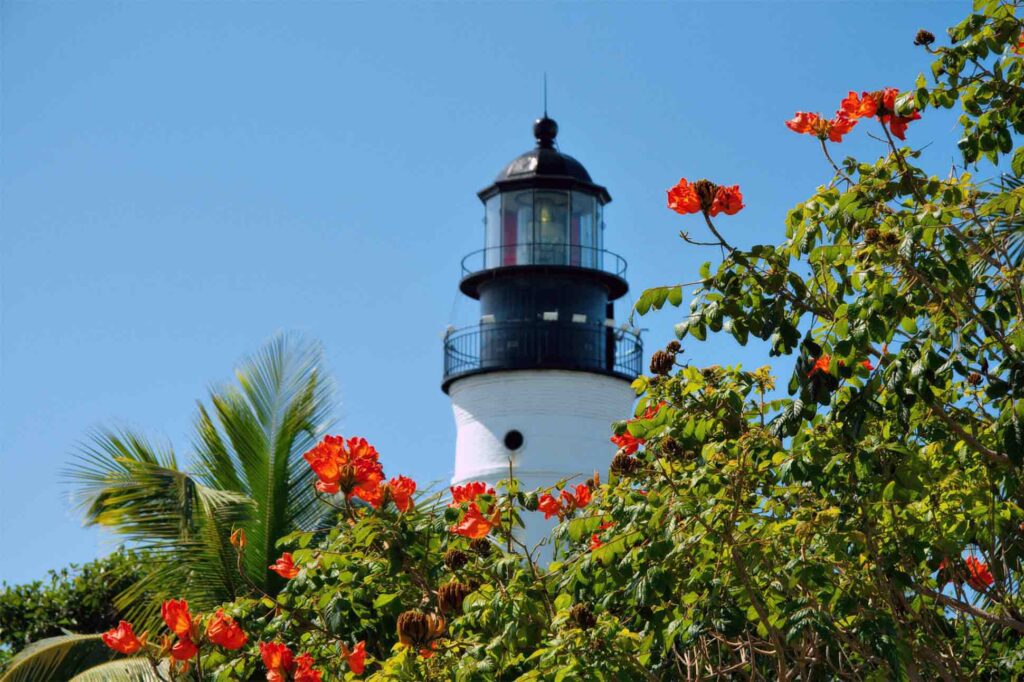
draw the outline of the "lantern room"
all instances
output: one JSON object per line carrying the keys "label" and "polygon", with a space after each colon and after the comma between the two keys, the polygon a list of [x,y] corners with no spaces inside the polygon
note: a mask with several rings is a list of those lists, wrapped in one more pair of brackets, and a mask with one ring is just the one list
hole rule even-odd
{"label": "lantern room", "polygon": [[478,373],[532,369],[552,369],[582,371],[632,379],[639,373],[641,347],[637,332],[614,321],[614,302],[628,292],[625,259],[604,249],[604,207],[612,200],[606,188],[595,183],[580,162],[555,148],[558,124],[546,116],[533,123],[536,147],[507,163],[493,183],[477,194],[484,205],[484,247],[463,258],[460,291],[480,302],[480,323],[460,330],[451,330],[445,337],[445,391],[455,379]]}

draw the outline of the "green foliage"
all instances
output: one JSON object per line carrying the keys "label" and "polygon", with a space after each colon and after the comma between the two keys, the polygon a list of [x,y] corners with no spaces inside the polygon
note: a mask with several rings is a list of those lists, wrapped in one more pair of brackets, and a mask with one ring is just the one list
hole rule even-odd
{"label": "green foliage", "polygon": [[[116,602],[140,628],[158,624],[159,606],[164,599],[185,597],[196,608],[207,609],[250,592],[249,582],[272,594],[283,582],[266,568],[279,554],[276,541],[297,528],[314,526],[326,509],[316,501],[312,473],[300,456],[314,444],[325,429],[332,406],[329,384],[322,377],[319,347],[294,338],[278,337],[236,370],[237,385],[210,388],[209,405],[199,404],[195,425],[193,469],[182,469],[173,451],[155,446],[134,432],[100,432],[70,470],[87,522],[106,527],[149,551],[146,574],[118,595]],[[235,527],[244,529],[250,542],[244,565],[246,581],[238,574],[235,553],[228,540]]]}
{"label": "green foliage", "polygon": [[[950,31],[951,45],[925,48],[934,55],[933,86],[924,78],[895,102],[898,113],[959,106],[964,164],[939,177],[914,166],[919,152],[895,146],[887,130],[885,155],[873,162],[844,159],[829,182],[788,213],[782,242],[736,250],[721,242],[722,262],[707,264],[678,334],[701,341],[725,332],[792,367],[781,399],[768,369],[682,366],[674,375],[637,378],[637,415],[613,426],[624,446],[583,508],[563,508],[550,544],[528,549],[517,540],[517,519],[536,512],[541,491],[523,491],[511,480],[497,496],[482,495],[478,523],[494,524],[483,546],[450,530],[469,511],[424,498],[409,512],[346,506],[330,521],[283,538],[302,571],[278,593],[239,598],[229,607],[253,642],[233,654],[214,650],[201,661],[207,678],[246,679],[264,674],[256,642],[278,640],[313,657],[331,680],[355,678],[338,647],[366,641],[368,680],[419,680],[936,679],[1010,679],[1024,675],[1024,605],[1019,588],[1024,569],[1024,268],[1021,263],[1022,152],[1013,150],[1024,123],[1024,60],[1013,52],[1024,28],[1014,3],[977,0],[975,13]],[[639,314],[681,304],[683,284],[644,292],[636,306]],[[1003,160],[1011,171],[997,182],[979,182],[972,174],[979,164]],[[640,439],[641,449],[629,455],[630,439]]]}
{"label": "green foliage", "polygon": [[139,578],[146,556],[121,549],[107,556],[82,565],[72,565],[57,571],[51,571],[47,579],[22,585],[4,586],[0,594],[0,643],[5,659],[17,653],[31,642],[68,633],[95,633],[114,627],[124,615],[112,604],[115,597]]}

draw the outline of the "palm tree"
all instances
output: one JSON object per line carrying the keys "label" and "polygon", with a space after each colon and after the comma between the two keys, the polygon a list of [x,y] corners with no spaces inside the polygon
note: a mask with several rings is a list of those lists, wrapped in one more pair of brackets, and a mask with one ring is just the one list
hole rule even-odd
{"label": "palm tree", "polygon": [[[186,598],[195,610],[208,610],[250,590],[239,574],[230,534],[234,528],[243,528],[248,538],[243,568],[248,580],[274,595],[284,582],[266,568],[278,557],[277,541],[292,531],[313,526],[330,510],[316,500],[313,473],[301,457],[326,431],[333,406],[330,387],[323,375],[320,347],[292,336],[278,336],[236,370],[237,384],[210,388],[208,405],[199,402],[192,442],[191,468],[182,468],[172,449],[158,446],[133,431],[102,430],[80,451],[68,474],[77,487],[76,496],[89,525],[99,525],[125,537],[130,544],[150,551],[154,560],[140,579],[116,598],[116,606],[141,629],[157,627],[160,603],[167,598]],[[68,679],[78,660],[83,668],[97,663],[99,635],[68,635],[38,642],[14,659],[4,679],[50,679],[56,665],[62,666],[62,679]],[[126,672],[132,665],[139,675],[147,675],[140,662],[119,661]]]}

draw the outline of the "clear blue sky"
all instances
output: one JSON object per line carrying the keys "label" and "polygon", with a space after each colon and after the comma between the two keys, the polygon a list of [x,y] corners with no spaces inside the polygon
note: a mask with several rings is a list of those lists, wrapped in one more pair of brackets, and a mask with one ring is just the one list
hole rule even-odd
{"label": "clear blue sky", "polygon": [[[692,280],[704,254],[674,236],[682,225],[700,234],[700,221],[664,209],[664,190],[682,176],[741,184],[748,208],[719,224],[740,245],[781,240],[785,212],[829,177],[814,140],[782,127],[796,109],[832,111],[847,89],[908,88],[930,62],[911,40],[920,26],[938,34],[969,11],[969,3],[558,4],[128,3],[2,2],[2,329],[0,511],[0,579],[16,583],[111,549],[111,537],[81,526],[59,472],[89,430],[104,424],[134,427],[171,442],[185,455],[194,404],[209,383],[229,380],[234,363],[280,330],[299,330],[322,341],[339,394],[338,432],[366,436],[379,447],[388,470],[427,481],[447,478],[453,464],[454,428],[447,398],[440,390],[441,334],[447,324],[472,319],[476,304],[456,294],[460,257],[482,245],[482,208],[475,195],[509,159],[531,147],[530,122],[541,112],[541,74],[549,72],[551,114],[561,123],[560,149],[579,158],[615,198],[607,212],[606,246],[628,258],[633,294],[650,285]],[[944,173],[954,152],[953,116],[930,113],[911,125],[909,142],[925,146],[931,170]],[[727,341],[685,345],[693,362],[764,364],[763,348],[743,349]],[[648,354],[670,338],[675,310],[644,318]],[[841,150],[874,159],[881,147],[858,129]]]}

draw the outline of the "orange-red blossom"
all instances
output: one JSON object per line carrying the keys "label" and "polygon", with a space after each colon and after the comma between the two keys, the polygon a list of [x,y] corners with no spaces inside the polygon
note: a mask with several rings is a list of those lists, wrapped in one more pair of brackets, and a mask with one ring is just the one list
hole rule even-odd
{"label": "orange-red blossom", "polygon": [[189,611],[187,600],[175,600],[171,599],[163,603],[161,610],[162,617],[168,628],[175,634],[180,637],[185,637],[189,636],[192,625],[192,620]]}
{"label": "orange-red blossom", "polygon": [[350,670],[357,675],[364,673],[366,656],[365,645],[365,641],[360,641],[350,650],[343,642],[340,646],[341,652],[345,657]]}
{"label": "orange-red blossom", "polygon": [[118,626],[102,634],[101,639],[108,647],[122,654],[131,655],[137,652],[144,646],[146,638],[145,632],[141,638],[137,637],[133,631],[133,627],[128,621],[120,620]]}
{"label": "orange-red blossom", "polygon": [[862,92],[859,96],[853,90],[840,102],[840,107],[832,119],[827,119],[816,113],[798,111],[793,118],[785,122],[785,125],[796,133],[813,135],[822,140],[826,139],[837,143],[842,141],[843,136],[851,131],[859,119],[877,117],[883,125],[887,126],[893,135],[901,140],[905,140],[905,134],[909,122],[920,119],[920,114],[915,110],[905,116],[896,115],[895,100],[899,93],[898,88],[886,88],[873,92]]}
{"label": "orange-red blossom", "polygon": [[550,493],[543,494],[538,500],[538,510],[544,513],[545,519],[555,516],[561,518],[573,510],[584,508],[591,500],[591,490],[586,484],[577,484],[573,492],[564,488],[560,493],[558,498],[553,497]]}
{"label": "orange-red blossom", "polygon": [[682,177],[679,182],[667,191],[667,202],[668,208],[682,215],[703,212],[707,215],[716,216],[721,212],[732,216],[744,208],[743,199],[738,185],[728,186],[720,186],[710,181],[702,179],[692,183]]}
{"label": "orange-red blossom", "polygon": [[785,122],[786,126],[795,132],[802,134],[811,134],[823,140],[827,139],[837,143],[842,141],[843,136],[850,132],[856,124],[856,119],[851,118],[843,112],[839,112],[831,119],[826,119],[815,113],[798,111],[792,119]]}
{"label": "orange-red blossom", "polygon": [[293,652],[281,642],[259,642],[259,649],[267,674],[267,682],[285,682],[288,674],[294,670],[295,664]]}
{"label": "orange-red blossom", "polygon": [[319,479],[315,486],[317,490],[326,494],[333,494],[341,492],[348,497],[358,497],[369,502],[378,501],[380,492],[378,486],[384,479],[383,471],[376,449],[363,438],[355,437],[346,440],[342,437],[328,435],[313,448],[303,455]]}
{"label": "orange-red blossom", "polygon": [[618,435],[614,435],[610,438],[611,442],[618,446],[625,454],[629,455],[634,453],[638,450],[639,446],[645,443],[644,439],[635,437],[628,433],[628,431]]}
{"label": "orange-red blossom", "polygon": [[457,506],[464,502],[475,502],[478,496],[485,494],[492,496],[496,495],[494,488],[489,486],[484,481],[474,481],[458,486],[451,486],[452,502],[449,506]]}
{"label": "orange-red blossom", "polygon": [[493,527],[500,524],[500,511],[496,504],[489,519],[484,517],[477,504],[472,502],[461,520],[449,528],[451,533],[473,539],[480,539],[486,537]]}
{"label": "orange-red blossom", "polygon": [[275,572],[283,578],[290,580],[298,576],[300,569],[294,564],[291,552],[285,552],[276,562],[268,567],[270,570]]}
{"label": "orange-red blossom", "polygon": [[977,591],[981,592],[985,590],[994,583],[994,579],[988,568],[988,564],[979,560],[972,555],[966,558],[965,563],[967,568],[968,576],[966,581],[970,587]]}
{"label": "orange-red blossom", "polygon": [[248,638],[236,621],[224,613],[223,609],[218,609],[207,625],[206,636],[212,643],[228,650],[236,650],[244,646]]}

